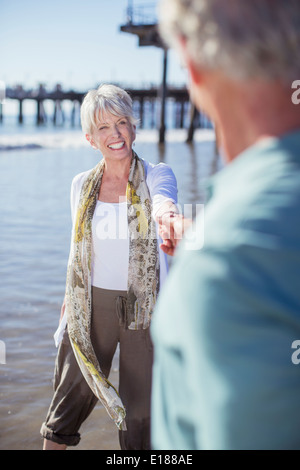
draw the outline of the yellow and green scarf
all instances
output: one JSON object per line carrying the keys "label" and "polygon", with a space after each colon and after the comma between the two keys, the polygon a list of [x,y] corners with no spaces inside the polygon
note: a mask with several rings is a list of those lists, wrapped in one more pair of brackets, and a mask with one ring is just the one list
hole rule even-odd
{"label": "yellow and green scarf", "polygon": [[[119,429],[126,430],[125,419],[126,411],[116,390],[103,374],[93,348],[90,335],[92,307],[91,290],[92,238],[92,220],[101,184],[104,168],[104,158],[98,165],[90,172],[83,184],[75,220],[73,226],[72,239],[67,274],[65,302],[69,337],[80,369],[92,390],[105,407],[111,417],[115,422]],[[126,316],[125,327],[131,329],[145,329],[149,327],[159,288],[159,257],[155,223],[151,215],[152,209],[152,204],[146,181],[144,165],[137,155],[133,152],[126,193],[129,234],[128,292],[126,306]]]}

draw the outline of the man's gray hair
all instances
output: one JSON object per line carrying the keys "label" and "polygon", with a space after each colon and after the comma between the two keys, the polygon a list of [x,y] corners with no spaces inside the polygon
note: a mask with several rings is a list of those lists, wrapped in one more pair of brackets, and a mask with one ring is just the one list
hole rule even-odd
{"label": "man's gray hair", "polygon": [[81,106],[81,124],[83,132],[90,135],[104,113],[110,113],[116,116],[125,117],[130,121],[132,125],[137,125],[138,120],[134,118],[132,106],[132,99],[126,91],[117,86],[109,84],[103,84],[96,89],[90,90],[86,95]]}
{"label": "man's gray hair", "polygon": [[269,80],[278,79],[290,85],[291,81],[300,77],[300,0],[161,0],[160,11],[160,34],[169,46],[176,46],[176,40],[180,37],[186,39],[189,53],[197,66],[213,69],[220,69],[229,76],[236,79],[260,78]]}

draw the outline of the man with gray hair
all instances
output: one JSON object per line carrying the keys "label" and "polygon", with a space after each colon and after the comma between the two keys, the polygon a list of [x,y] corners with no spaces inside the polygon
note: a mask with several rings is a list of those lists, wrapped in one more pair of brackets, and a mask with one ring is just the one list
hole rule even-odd
{"label": "man with gray hair", "polygon": [[[293,0],[162,0],[160,12],[161,33],[166,42],[177,49],[189,74],[189,91],[194,103],[208,114],[217,127],[226,165],[211,181],[209,189],[210,198],[206,208],[204,246],[200,250],[198,237],[202,237],[202,230],[197,231],[197,219],[189,235],[179,245],[169,277],[160,296],[151,327],[155,354],[152,396],[152,445],[154,449],[300,449],[300,409],[299,405],[300,369],[292,358],[294,341],[300,339],[300,108],[292,102],[292,83],[300,77],[300,1]],[[175,242],[162,225],[165,241],[162,248],[171,255]]]}

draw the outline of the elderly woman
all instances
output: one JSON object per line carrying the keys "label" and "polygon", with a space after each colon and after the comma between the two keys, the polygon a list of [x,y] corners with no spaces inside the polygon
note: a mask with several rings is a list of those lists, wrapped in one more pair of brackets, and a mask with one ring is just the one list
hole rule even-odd
{"label": "elderly woman", "polygon": [[[41,430],[44,441],[44,449],[63,449],[80,441],[79,428],[95,406],[99,398],[119,429],[119,438],[121,449],[150,449],[150,400],[153,350],[149,332],[151,317],[161,285],[167,273],[167,263],[165,255],[158,247],[156,220],[169,213],[177,210],[177,184],[172,170],[165,164],[154,165],[139,158],[132,148],[136,135],[136,123],[132,111],[132,100],[124,90],[112,85],[102,85],[96,90],[91,90],[84,99],[81,110],[82,127],[87,139],[94,149],[99,150],[103,157],[96,167],[75,177],[71,189],[71,203],[73,226],[65,296],[60,325],[55,337],[59,345],[55,374],[55,392],[46,420]],[[111,365],[118,343],[120,344],[119,392],[108,381]]]}

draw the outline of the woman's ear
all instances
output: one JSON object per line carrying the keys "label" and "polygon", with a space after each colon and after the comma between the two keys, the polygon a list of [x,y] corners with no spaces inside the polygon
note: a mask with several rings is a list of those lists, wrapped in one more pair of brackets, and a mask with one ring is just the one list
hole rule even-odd
{"label": "woman's ear", "polygon": [[136,139],[136,125],[133,125],[132,123],[132,132],[133,136],[132,143],[133,145]]}
{"label": "woman's ear", "polygon": [[90,134],[86,134],[85,136],[87,141],[89,142],[91,146],[95,149],[97,148],[95,145],[91,135]]}

